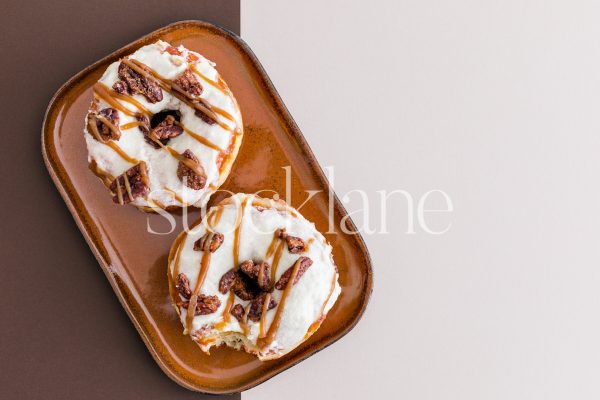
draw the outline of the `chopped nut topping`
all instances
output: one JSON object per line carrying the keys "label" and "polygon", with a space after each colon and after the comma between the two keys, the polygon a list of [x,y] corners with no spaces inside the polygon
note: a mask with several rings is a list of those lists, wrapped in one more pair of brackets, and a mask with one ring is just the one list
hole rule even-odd
{"label": "chopped nut topping", "polygon": [[173,87],[177,90],[181,89],[184,93],[192,97],[197,97],[201,95],[203,88],[200,82],[196,78],[190,69],[186,69],[180,76],[173,81],[174,86]]}
{"label": "chopped nut topping", "polygon": [[188,299],[190,298],[192,293],[190,288],[189,285],[189,281],[186,275],[182,273],[181,273],[177,276],[175,286],[179,293],[183,298]]}
{"label": "chopped nut topping", "polygon": [[223,294],[225,294],[230,291],[237,278],[237,274],[235,270],[231,269],[223,275],[219,283],[219,291]]}
{"label": "chopped nut topping", "polygon": [[[297,273],[292,285],[294,285],[298,282],[301,277],[305,272],[313,263],[311,259],[307,257],[301,257],[296,261],[300,263]],[[295,264],[287,269],[276,283],[275,288],[279,290],[283,290],[287,285],[293,271]]]}
{"label": "chopped nut topping", "polygon": [[[95,123],[96,128],[102,142],[105,142],[109,140],[119,140],[121,135],[119,127],[119,122],[120,118],[117,110],[113,108],[106,108],[97,113],[90,113],[89,118],[91,119],[90,123]],[[97,140],[96,133],[93,131],[89,133]],[[92,131],[93,127],[91,127]]]}
{"label": "chopped nut topping", "polygon": [[225,294],[231,290],[242,300],[252,300],[259,294],[260,290],[254,282],[244,274],[240,274],[238,270],[232,269],[223,275],[219,283],[219,291],[223,294]]}
{"label": "chopped nut topping", "polygon": [[[221,303],[219,299],[216,295],[207,295],[201,294],[197,296],[197,301],[194,314],[197,316],[210,314],[216,312],[219,307]],[[182,303],[182,307],[187,309],[189,306],[189,301],[187,301]]]}
{"label": "chopped nut topping", "polygon": [[[135,71],[124,63],[122,61],[118,68],[118,76],[127,86],[129,94],[142,94],[149,102],[153,103],[160,102],[163,98],[162,88],[153,80],[149,79]],[[122,85],[120,83],[117,88],[121,89]],[[146,66],[144,70],[149,72]],[[116,83],[113,87],[116,91],[115,87]]]}
{"label": "chopped nut topping", "polygon": [[165,50],[167,52],[172,55],[182,56],[180,55],[182,55],[181,51],[177,48],[173,46],[169,45]]}
{"label": "chopped nut topping", "polygon": [[[262,315],[263,307],[265,301],[269,293],[263,293],[255,299],[250,303],[250,309],[248,315],[248,319],[254,322],[260,321]],[[272,309],[276,307],[277,303],[274,299],[269,296],[270,300],[267,307],[267,311]]]}
{"label": "chopped nut topping", "polygon": [[269,264],[263,261],[255,263],[251,260],[247,260],[240,264],[239,269],[249,277],[255,281],[261,291],[269,292],[273,290],[273,286],[271,281],[270,274],[271,269]]}
{"label": "chopped nut topping", "polygon": [[120,94],[124,94],[128,92],[128,88],[126,83],[123,81],[119,80],[114,83],[112,87],[114,91]]}
{"label": "chopped nut topping", "polygon": [[219,285],[219,291],[224,294],[231,290],[239,298],[246,301],[255,299],[261,294],[273,291],[273,285],[270,276],[270,265],[263,261],[255,263],[251,260],[246,260],[240,264],[238,268],[230,270],[222,276]]}
{"label": "chopped nut topping", "polygon": [[247,276],[237,273],[236,279],[231,289],[234,293],[238,297],[243,300],[252,300],[257,297],[260,293],[260,291],[256,284],[250,280]]}
{"label": "chopped nut topping", "polygon": [[[135,117],[138,122],[140,123],[139,127],[140,131],[144,134],[144,136],[148,141],[147,136],[150,130],[150,121],[146,115],[142,114],[137,114]],[[153,143],[152,141],[152,145],[155,145],[154,141]]]}
{"label": "chopped nut topping", "polygon": [[301,253],[306,251],[307,247],[305,243],[301,238],[289,235],[287,233],[285,229],[280,229],[278,235],[280,238],[285,240],[288,248],[288,251],[293,254]]}
{"label": "chopped nut topping", "polygon": [[220,247],[224,240],[224,235],[220,233],[212,232],[208,232],[195,242],[193,248],[196,251],[209,251],[213,253]]}
{"label": "chopped nut topping", "polygon": [[200,98],[197,98],[192,101],[194,105],[195,111],[195,115],[202,119],[206,123],[210,125],[214,125],[217,121],[217,117],[209,104]]}
{"label": "chopped nut topping", "polygon": [[139,197],[143,197],[147,195],[149,191],[149,187],[146,163],[142,161],[141,162],[130,168],[122,174],[115,178],[110,185],[110,190],[115,194],[113,197],[113,201],[121,205],[130,203]]}
{"label": "chopped nut topping", "polygon": [[159,148],[162,146],[156,142],[160,142],[162,145],[166,145],[170,139],[178,136],[183,133],[183,128],[177,124],[176,125],[177,119],[168,111],[157,114],[153,117],[153,121],[155,121],[157,116],[160,118],[159,114],[164,114],[164,119],[159,123],[148,131],[148,130],[141,129],[145,136],[146,142],[150,144],[155,148]]}
{"label": "chopped nut topping", "polygon": [[235,304],[230,311],[230,314],[234,316],[239,322],[242,322],[244,317],[245,311],[244,307],[240,304]]}
{"label": "chopped nut topping", "polygon": [[183,159],[179,162],[177,170],[177,176],[189,187],[195,190],[199,190],[205,187],[207,178],[203,168],[195,155],[187,148],[182,155],[185,160]]}

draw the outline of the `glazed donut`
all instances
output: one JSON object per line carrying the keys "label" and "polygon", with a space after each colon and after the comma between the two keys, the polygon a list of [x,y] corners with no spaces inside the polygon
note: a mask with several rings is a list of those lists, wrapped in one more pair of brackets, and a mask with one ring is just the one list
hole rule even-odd
{"label": "glazed donut", "polygon": [[172,302],[188,335],[208,354],[211,347],[223,344],[252,353],[262,360],[278,358],[294,349],[317,330],[342,291],[338,282],[339,274],[332,257],[332,248],[315,226],[283,201],[275,201],[245,194],[236,194],[211,208],[199,224],[180,234],[171,248],[168,264],[169,288]]}
{"label": "glazed donut", "polygon": [[235,98],[215,68],[215,64],[200,55],[181,46],[174,47],[162,40],[140,48],[132,54],[112,63],[93,87],[94,97],[85,119],[84,134],[87,146],[90,169],[104,182],[111,192],[114,203],[131,204],[143,210],[170,209],[188,206],[202,207],[225,180],[237,155],[243,134],[241,113]]}

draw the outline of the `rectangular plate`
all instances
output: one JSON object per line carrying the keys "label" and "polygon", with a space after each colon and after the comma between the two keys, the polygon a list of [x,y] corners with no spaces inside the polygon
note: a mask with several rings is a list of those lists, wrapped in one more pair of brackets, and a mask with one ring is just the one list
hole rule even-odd
{"label": "rectangular plate", "polygon": [[[222,188],[234,192],[255,193],[263,189],[263,198],[273,190],[285,196],[285,166],[292,166],[292,206],[300,206],[307,198],[306,190],[323,190],[302,207],[301,211],[322,233],[328,230],[328,183],[305,140],[255,56],[243,41],[234,34],[210,24],[196,21],[182,21],[158,30],[126,46],[85,69],[69,80],[55,95],[48,108],[42,131],[42,150],[46,165],[63,198],[119,299],[157,363],[169,377],[187,388],[207,393],[221,394],[237,392],[253,387],[315,353],[345,335],[357,322],[364,311],[372,289],[371,261],[360,234],[345,234],[340,229],[340,221],[348,214],[335,196],[332,207],[336,233],[324,235],[333,246],[333,254],[340,273],[341,295],[319,330],[309,339],[292,352],[277,360],[262,362],[250,355],[224,347],[212,350],[210,355],[204,354],[190,338],[182,334],[182,327],[170,302],[167,280],[167,256],[172,242],[182,228],[182,212],[173,213],[178,227],[168,235],[149,234],[147,227],[163,232],[170,229],[165,218],[156,214],[146,214],[131,206],[120,206],[113,204],[103,184],[89,171],[83,131],[84,118],[92,97],[92,86],[100,77],[109,64],[145,45],[160,39],[197,51],[216,63],[219,71],[235,95],[242,110],[245,134],[239,155],[230,175]],[[199,210],[189,212],[191,222],[199,218]],[[352,222],[347,218],[346,225],[354,230]],[[221,200],[213,196],[212,203]]]}

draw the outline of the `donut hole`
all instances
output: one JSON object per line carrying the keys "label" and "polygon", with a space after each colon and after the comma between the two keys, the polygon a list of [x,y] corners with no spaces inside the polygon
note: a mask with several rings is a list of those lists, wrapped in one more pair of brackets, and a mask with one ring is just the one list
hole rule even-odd
{"label": "donut hole", "polygon": [[169,115],[174,117],[177,122],[180,122],[181,118],[181,113],[177,110],[164,110],[155,114],[151,117],[150,124],[150,128],[153,129],[166,119]]}

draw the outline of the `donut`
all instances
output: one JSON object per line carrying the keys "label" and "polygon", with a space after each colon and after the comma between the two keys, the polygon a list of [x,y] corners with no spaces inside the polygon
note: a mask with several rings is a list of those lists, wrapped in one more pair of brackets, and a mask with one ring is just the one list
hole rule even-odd
{"label": "donut", "polygon": [[85,118],[84,135],[87,145],[89,166],[110,191],[114,202],[121,205],[131,204],[145,211],[155,211],[160,208],[169,210],[189,206],[203,207],[211,196],[226,179],[239,150],[243,135],[242,116],[236,100],[225,82],[215,68],[215,64],[200,55],[181,46],[175,47],[164,41],[156,41],[111,64],[93,87],[93,100]]}
{"label": "donut", "polygon": [[179,235],[172,245],[168,260],[168,277],[171,300],[184,328],[184,334],[189,335],[207,354],[212,346],[226,345],[255,355],[261,360],[276,359],[291,351],[313,334],[320,326],[340,294],[339,273],[332,256],[332,248],[315,226],[283,201],[276,201],[246,194],[236,194],[213,206],[199,223]]}

